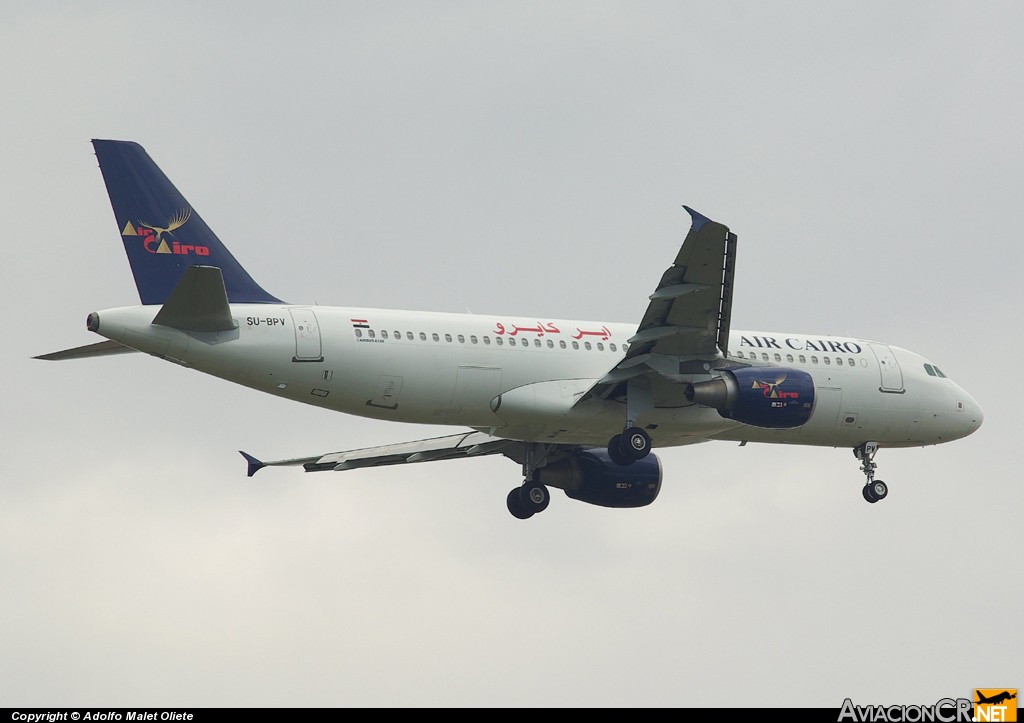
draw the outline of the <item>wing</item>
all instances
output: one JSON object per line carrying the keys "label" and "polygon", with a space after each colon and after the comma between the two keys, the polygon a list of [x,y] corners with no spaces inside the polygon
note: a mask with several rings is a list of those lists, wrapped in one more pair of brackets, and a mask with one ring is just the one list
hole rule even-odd
{"label": "wing", "polygon": [[473,457],[499,453],[518,443],[511,440],[496,438],[481,432],[466,432],[458,434],[409,442],[332,453],[310,457],[263,462],[244,452],[240,452],[248,463],[248,476],[253,476],[258,470],[268,466],[302,466],[308,471],[343,470],[467,457]]}
{"label": "wing", "polygon": [[684,206],[691,216],[692,225],[672,265],[664,273],[654,292],[649,297],[650,302],[634,336],[628,340],[629,348],[624,358],[590,390],[589,394],[607,398],[617,393],[618,386],[629,379],[652,373],[673,382],[691,373],[706,373],[705,359],[719,360],[728,353],[728,345],[737,238],[728,228]]}

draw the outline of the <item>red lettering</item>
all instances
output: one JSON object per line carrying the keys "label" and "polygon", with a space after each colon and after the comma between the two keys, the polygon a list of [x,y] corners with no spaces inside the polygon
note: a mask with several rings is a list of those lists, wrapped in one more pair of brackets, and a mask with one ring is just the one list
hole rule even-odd
{"label": "red lettering", "polygon": [[150,253],[156,253],[156,250],[152,246],[155,240],[154,232],[150,229],[144,228],[137,231],[138,235],[143,237],[143,244],[146,251]]}

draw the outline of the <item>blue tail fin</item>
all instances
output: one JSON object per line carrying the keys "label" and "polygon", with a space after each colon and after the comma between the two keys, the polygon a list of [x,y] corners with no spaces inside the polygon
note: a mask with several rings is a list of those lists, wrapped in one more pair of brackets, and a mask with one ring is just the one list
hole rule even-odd
{"label": "blue tail fin", "polygon": [[229,301],[236,303],[284,303],[268,293],[254,281],[139,144],[133,142],[106,140],[92,140],[115,216],[143,305],[164,303],[190,266],[215,266],[221,269]]}

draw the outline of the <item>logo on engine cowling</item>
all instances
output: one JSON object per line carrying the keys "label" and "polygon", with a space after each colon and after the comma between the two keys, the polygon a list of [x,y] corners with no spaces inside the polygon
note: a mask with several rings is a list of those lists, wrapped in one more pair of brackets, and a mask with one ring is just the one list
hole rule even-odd
{"label": "logo on engine cowling", "polygon": [[751,389],[760,389],[763,395],[767,399],[798,399],[800,395],[798,392],[780,390],[779,388],[787,378],[787,374],[782,374],[775,378],[775,382],[768,382],[756,379],[752,381]]}

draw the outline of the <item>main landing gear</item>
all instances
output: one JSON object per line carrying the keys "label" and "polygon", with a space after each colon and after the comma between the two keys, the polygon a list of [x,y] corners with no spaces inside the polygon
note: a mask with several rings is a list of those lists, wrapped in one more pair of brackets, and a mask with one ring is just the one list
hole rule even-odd
{"label": "main landing gear", "polygon": [[510,513],[518,519],[525,520],[547,509],[550,502],[550,492],[545,485],[536,480],[536,470],[545,463],[545,459],[549,449],[545,444],[525,444],[523,464],[523,473],[525,480],[521,486],[513,489],[507,494],[507,507]]}
{"label": "main landing gear", "polygon": [[550,501],[550,493],[546,486],[532,480],[525,480],[522,486],[512,489],[507,496],[507,506],[510,513],[515,517],[522,520],[528,519],[535,514],[542,512],[547,508]]}
{"label": "main landing gear", "polygon": [[620,466],[627,466],[650,455],[653,441],[645,430],[636,425],[636,419],[654,409],[650,379],[635,377],[626,382],[626,418],[623,432],[612,437],[609,441],[607,451],[611,461]]}
{"label": "main landing gear", "polygon": [[642,459],[650,453],[652,446],[651,437],[642,429],[635,426],[628,426],[622,433],[614,436],[609,440],[608,449],[608,454],[611,460],[621,466],[627,466],[638,460]]}
{"label": "main landing gear", "polygon": [[862,461],[861,469],[866,477],[866,483],[862,490],[862,495],[866,501],[873,504],[885,498],[888,494],[888,487],[883,481],[874,479],[874,474],[877,467],[873,460],[878,450],[878,442],[867,442],[853,449],[855,457]]}

